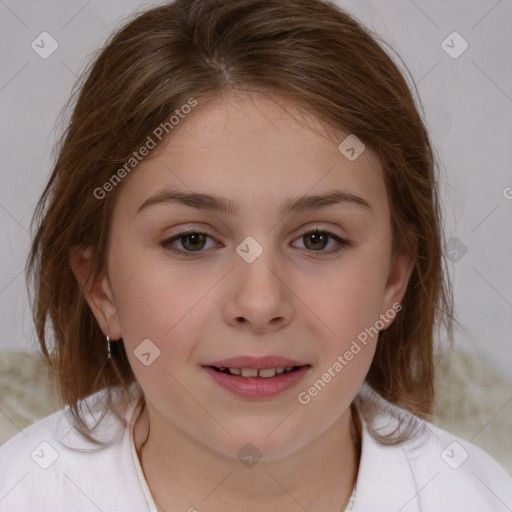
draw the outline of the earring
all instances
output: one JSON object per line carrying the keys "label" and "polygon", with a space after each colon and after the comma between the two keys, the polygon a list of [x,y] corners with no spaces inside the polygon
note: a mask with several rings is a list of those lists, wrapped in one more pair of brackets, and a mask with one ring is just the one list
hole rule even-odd
{"label": "earring", "polygon": [[111,348],[110,341],[108,333],[106,336],[107,346],[107,359],[111,359]]}

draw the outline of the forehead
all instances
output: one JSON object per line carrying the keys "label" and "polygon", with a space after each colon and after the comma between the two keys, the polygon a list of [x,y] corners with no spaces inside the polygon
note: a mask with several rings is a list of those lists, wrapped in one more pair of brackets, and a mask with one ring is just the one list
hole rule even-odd
{"label": "forehead", "polygon": [[382,170],[376,155],[367,147],[353,162],[337,146],[351,134],[341,131],[327,130],[318,118],[290,103],[277,103],[272,97],[260,95],[233,94],[200,104],[183,117],[167,138],[161,141],[150,157],[142,161],[123,184],[119,201],[123,209],[130,209],[132,218],[147,197],[167,188],[178,189],[184,192],[209,193],[232,198],[243,208],[252,209],[256,206],[275,205],[275,213],[284,200],[298,195],[313,194],[336,189],[365,198],[376,211],[387,212],[387,202]]}

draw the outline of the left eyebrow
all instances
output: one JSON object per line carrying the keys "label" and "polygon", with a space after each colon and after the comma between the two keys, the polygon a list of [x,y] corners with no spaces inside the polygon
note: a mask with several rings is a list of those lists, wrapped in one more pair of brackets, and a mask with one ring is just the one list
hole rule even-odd
{"label": "left eyebrow", "polygon": [[[169,203],[176,203],[203,210],[210,211],[214,211],[230,215],[236,215],[240,213],[240,205],[230,199],[220,196],[202,193],[189,193],[172,190],[164,190],[153,195],[144,201],[138,209],[136,214],[153,205]],[[338,204],[346,203],[372,210],[370,204],[363,198],[350,193],[339,191],[332,191],[325,194],[317,195],[306,195],[287,199],[282,204],[280,208],[280,214],[284,216],[291,212],[301,212],[309,210],[319,209]]]}

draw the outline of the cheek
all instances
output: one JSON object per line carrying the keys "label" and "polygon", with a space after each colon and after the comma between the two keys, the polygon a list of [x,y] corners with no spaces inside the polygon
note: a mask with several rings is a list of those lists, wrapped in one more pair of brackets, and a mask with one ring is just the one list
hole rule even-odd
{"label": "cheek", "polygon": [[135,371],[140,362],[134,359],[134,353],[143,341],[149,339],[160,351],[155,367],[160,366],[171,367],[174,361],[186,359],[190,346],[191,340],[199,339],[201,325],[200,316],[205,314],[203,298],[215,283],[214,276],[193,277],[170,265],[150,263],[148,259],[138,258],[131,253],[130,258],[118,258],[118,263],[112,271],[112,284],[116,292],[116,307],[126,349]]}
{"label": "cheek", "polygon": [[[148,249],[140,246],[140,242],[136,239],[129,243],[129,236],[119,238],[112,259],[111,277],[113,286],[116,291],[116,306],[121,321],[128,332],[140,332],[149,329],[153,335],[161,336],[165,333],[196,304],[202,295],[207,284],[204,279],[194,278],[194,274],[187,271],[185,266],[180,266],[166,258],[165,250],[160,247]],[[123,247],[133,247],[130,251],[123,250]]]}
{"label": "cheek", "polygon": [[[357,336],[361,331],[375,323],[381,313],[383,293],[386,281],[388,264],[384,248],[379,251],[372,250],[348,252],[334,264],[328,272],[314,278],[308,275],[298,277],[294,286],[294,290],[311,311],[307,316],[312,326],[317,325],[316,331],[320,334],[319,339],[327,340],[332,339],[334,343],[343,344]],[[317,327],[322,327],[321,332]]]}
{"label": "cheek", "polygon": [[178,409],[189,406],[179,383],[186,382],[188,362],[193,354],[195,345],[204,335],[202,320],[206,316],[205,304],[201,299],[209,289],[205,279],[192,279],[170,269],[166,269],[140,265],[136,272],[127,272],[129,268],[119,265],[117,279],[120,301],[118,305],[118,312],[123,334],[123,343],[133,372],[146,393],[158,402],[165,403],[171,396]]}
{"label": "cheek", "polygon": [[[317,367],[311,379],[306,380],[298,391],[297,400],[305,418],[304,423],[313,429],[320,417],[326,426],[335,421],[355,396],[369,369],[374,356],[378,337],[377,321],[381,312],[383,289],[387,272],[387,263],[383,258],[384,250],[379,254],[373,250],[348,257],[341,263],[337,271],[321,281],[319,286],[312,287],[308,290],[306,303],[314,313],[306,315],[306,329],[316,336],[319,358]],[[306,279],[302,284],[304,294],[307,288]]]}

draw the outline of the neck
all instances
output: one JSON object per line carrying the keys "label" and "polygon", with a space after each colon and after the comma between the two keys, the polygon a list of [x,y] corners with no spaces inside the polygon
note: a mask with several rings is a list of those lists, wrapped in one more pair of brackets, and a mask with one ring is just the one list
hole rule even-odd
{"label": "neck", "polygon": [[134,427],[134,441],[148,485],[157,504],[163,510],[169,512],[180,510],[192,511],[199,510],[205,505],[210,512],[229,512],[242,509],[248,512],[267,510],[296,511],[298,506],[312,512],[324,512],[343,511],[348,502],[357,478],[360,454],[361,427],[355,409],[348,408],[321,436],[287,457],[274,460],[261,460],[253,467],[245,467],[237,458],[229,457],[203,444],[168,423],[153,420],[157,413],[146,403]]}

